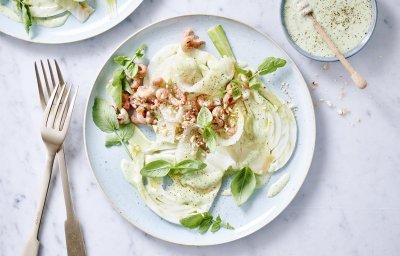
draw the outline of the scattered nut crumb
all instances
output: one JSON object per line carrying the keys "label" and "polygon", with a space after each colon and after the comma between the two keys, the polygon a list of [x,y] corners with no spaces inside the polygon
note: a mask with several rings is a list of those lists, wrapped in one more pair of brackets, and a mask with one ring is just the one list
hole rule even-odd
{"label": "scattered nut crumb", "polygon": [[232,194],[231,190],[232,189],[228,188],[224,190],[223,190],[221,194],[221,195],[226,196],[231,196]]}
{"label": "scattered nut crumb", "polygon": [[337,114],[341,116],[345,116],[346,115],[351,112],[347,109],[343,108],[341,109],[337,109]]}
{"label": "scattered nut crumb", "polygon": [[317,81],[313,80],[311,86],[312,89],[316,89],[318,86],[318,85]]}
{"label": "scattered nut crumb", "polygon": [[336,106],[330,101],[329,100],[325,100],[325,104],[326,103],[328,107],[332,108]]}
{"label": "scattered nut crumb", "polygon": [[322,68],[323,68],[324,71],[327,71],[329,69],[329,65],[327,64],[328,63],[324,64]]}
{"label": "scattered nut crumb", "polygon": [[344,88],[342,87],[339,94],[339,99],[343,99],[345,95]]}

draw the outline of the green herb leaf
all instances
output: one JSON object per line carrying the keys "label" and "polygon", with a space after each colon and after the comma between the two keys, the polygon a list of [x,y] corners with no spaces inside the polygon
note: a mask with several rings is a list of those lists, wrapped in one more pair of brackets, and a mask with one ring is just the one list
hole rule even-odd
{"label": "green herb leaf", "polygon": [[123,142],[127,142],[133,135],[135,130],[135,125],[132,123],[127,123],[129,124],[120,125],[120,127],[118,133],[119,136]]}
{"label": "green herb leaf", "polygon": [[121,145],[121,142],[119,137],[115,134],[109,133],[111,134],[106,134],[105,141],[105,146],[108,147],[116,146],[117,145]]}
{"label": "green herb leaf", "polygon": [[117,56],[115,57],[114,57],[113,61],[118,64],[122,66],[124,66],[128,63],[132,62],[134,60],[128,56]]}
{"label": "green herb leaf", "polygon": [[163,177],[167,175],[171,169],[172,165],[168,162],[164,160],[156,160],[147,164],[142,168],[140,172],[142,176],[149,177]]}
{"label": "green herb leaf", "polygon": [[175,173],[184,173],[186,172],[200,170],[204,169],[207,165],[201,161],[197,160],[193,160],[187,159],[189,160],[184,160],[180,162],[173,167],[171,168],[173,169]]}
{"label": "green herb leaf", "polygon": [[235,67],[236,73],[243,74],[247,77],[251,77],[253,75],[251,70],[242,69],[242,68],[237,65],[235,65]]}
{"label": "green herb leaf", "polygon": [[122,81],[122,90],[128,92],[129,94],[133,94],[134,93],[130,86],[129,82],[125,79]]}
{"label": "green herb leaf", "polygon": [[181,225],[187,228],[192,229],[199,227],[203,220],[204,219],[202,214],[198,213],[182,219],[180,221]]}
{"label": "green herb leaf", "polygon": [[211,152],[214,152],[216,148],[217,144],[216,138],[216,134],[212,129],[212,128],[208,126],[204,128],[203,133],[203,138],[206,143],[207,146]]}
{"label": "green herb leaf", "polygon": [[240,89],[238,85],[234,85],[231,89],[231,93],[234,100],[235,100],[239,99],[242,95],[242,90]]}
{"label": "green herb leaf", "polygon": [[212,224],[213,222],[213,218],[209,213],[205,213],[203,217],[203,221],[200,224],[199,229],[199,233],[203,234],[207,232]]}
{"label": "green herb leaf", "polygon": [[113,107],[108,103],[106,101],[99,98],[95,98],[94,104],[92,108],[92,117],[95,124],[98,128],[104,132],[109,133],[113,132],[118,129],[119,129],[119,125],[118,121],[117,116]]}
{"label": "green herb leaf", "polygon": [[236,229],[228,223],[223,223],[220,225],[227,229],[232,230]]}
{"label": "green herb leaf", "polygon": [[143,58],[144,54],[144,50],[145,50],[147,46],[144,44],[143,44],[136,50],[135,54],[136,58],[140,59]]}
{"label": "green herb leaf", "polygon": [[16,5],[18,10],[21,11],[22,9],[22,0],[14,0],[14,1]]}
{"label": "green herb leaf", "polygon": [[258,70],[259,75],[265,75],[269,73],[275,72],[277,69],[282,67],[285,66],[286,62],[286,60],[279,58],[271,57],[267,57],[269,58],[264,59],[264,61],[259,65]]}
{"label": "green herb leaf", "polygon": [[32,25],[32,18],[28,4],[22,3],[21,7],[22,15],[22,20],[25,26],[25,29],[28,34],[30,30],[30,28]]}
{"label": "green herb leaf", "polygon": [[113,75],[112,82],[107,84],[106,87],[107,92],[112,98],[119,110],[121,108],[122,104],[122,84],[125,77],[123,68],[117,68],[113,73]]}
{"label": "green herb leaf", "polygon": [[208,212],[204,212],[203,214],[200,213],[192,215],[188,217],[181,219],[180,222],[183,226],[188,228],[191,229],[199,228],[198,231],[203,234],[207,232],[210,228],[211,226],[211,232],[214,233],[218,231],[221,227],[223,227],[227,229],[235,229],[228,223],[223,223],[220,216],[218,215],[216,219],[214,220],[213,216]]}
{"label": "green herb leaf", "polygon": [[244,203],[248,200],[255,190],[256,184],[256,179],[255,175],[252,170],[248,167],[245,167],[236,173],[231,183],[231,188],[232,194],[237,204],[240,205]]}
{"label": "green herb leaf", "polygon": [[218,231],[221,227],[221,225],[220,225],[222,220],[221,219],[219,215],[218,215],[216,219],[211,228],[211,232],[214,233]]}
{"label": "green herb leaf", "polygon": [[135,77],[138,71],[138,65],[134,62],[130,63],[125,69],[125,72],[126,76],[127,76],[132,79]]}
{"label": "green herb leaf", "polygon": [[262,84],[261,80],[257,77],[253,77],[249,82],[249,86],[251,89],[258,90],[261,88]]}
{"label": "green herb leaf", "polygon": [[30,6],[22,0],[14,0],[15,3],[18,11],[20,12],[21,20],[22,18],[22,23],[24,24],[26,32],[29,34],[30,28],[32,25],[33,21],[30,10]]}
{"label": "green herb leaf", "polygon": [[197,125],[201,128],[203,128],[208,126],[211,124],[213,117],[211,111],[207,108],[203,106],[199,112],[197,118]]}

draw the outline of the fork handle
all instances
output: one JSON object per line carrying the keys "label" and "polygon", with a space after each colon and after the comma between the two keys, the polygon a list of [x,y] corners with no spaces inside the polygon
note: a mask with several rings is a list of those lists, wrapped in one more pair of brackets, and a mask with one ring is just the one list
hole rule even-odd
{"label": "fork handle", "polygon": [[64,195],[64,198],[67,215],[67,218],[65,222],[65,234],[68,256],[87,256],[84,241],[79,222],[74,213],[71,196],[68,176],[65,158],[63,147],[62,146],[57,154],[61,176]]}
{"label": "fork handle", "polygon": [[38,235],[41,223],[42,216],[48,191],[51,178],[53,163],[54,163],[55,153],[51,153],[49,152],[47,156],[45,171],[42,184],[42,188],[37,209],[36,215],[32,232],[28,240],[25,245],[22,256],[37,256],[39,252],[40,240],[39,242]]}

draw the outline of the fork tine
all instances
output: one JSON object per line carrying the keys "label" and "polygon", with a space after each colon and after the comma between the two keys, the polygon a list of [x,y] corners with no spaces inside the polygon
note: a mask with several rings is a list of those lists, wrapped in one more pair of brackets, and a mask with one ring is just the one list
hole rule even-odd
{"label": "fork tine", "polygon": [[50,76],[52,84],[52,88],[50,89],[53,89],[56,85],[52,69],[48,58],[47,60],[48,68],[50,72]]}
{"label": "fork tine", "polygon": [[[60,95],[57,100],[57,102],[55,106],[57,107],[54,117],[54,118],[51,125],[54,127],[55,122],[57,118],[61,104],[62,99],[64,98],[64,99],[62,104],[64,105],[68,98],[68,94],[64,97],[64,93],[65,89],[67,86],[66,84],[63,85],[59,85],[63,87],[62,88],[61,91],[59,95]],[[71,88],[70,86],[69,91]],[[63,113],[63,111],[60,112]]]}
{"label": "fork tine", "polygon": [[68,104],[68,100],[72,87],[73,86],[70,86],[67,92],[63,94],[64,101],[63,102],[61,107],[60,116],[59,114],[57,118],[59,125],[59,130],[61,130],[63,123],[63,119],[65,119],[65,110]]}
{"label": "fork tine", "polygon": [[[74,94],[69,106],[65,119],[63,127],[61,127],[61,123],[63,122],[60,122],[60,129],[63,131],[67,131],[68,127],[69,127],[70,121],[76,98],[79,87],[77,87]],[[64,104],[63,106],[64,112],[66,104]],[[69,90],[68,94],[70,92]],[[67,100],[64,101],[67,102]]]}
{"label": "fork tine", "polygon": [[64,80],[60,69],[58,64],[56,60],[54,58],[54,62],[56,67],[57,74],[59,81],[59,83],[64,84]]}
{"label": "fork tine", "polygon": [[42,60],[40,61],[41,63],[41,65],[44,78],[47,90],[47,94],[50,98],[51,93],[50,86],[49,88],[48,80],[46,74],[46,73]]}
{"label": "fork tine", "polygon": [[37,65],[36,61],[34,64],[35,72],[38,88],[40,100],[40,102],[43,110],[46,106],[46,102],[44,97],[43,90],[39,74],[37,66]]}
{"label": "fork tine", "polygon": [[51,108],[52,108],[55,98],[55,97],[57,93],[56,93],[59,87],[59,84],[57,84],[57,85],[54,89],[49,100],[48,100],[45,111],[44,110],[43,116],[42,127],[46,127],[47,126],[47,122],[49,118]]}

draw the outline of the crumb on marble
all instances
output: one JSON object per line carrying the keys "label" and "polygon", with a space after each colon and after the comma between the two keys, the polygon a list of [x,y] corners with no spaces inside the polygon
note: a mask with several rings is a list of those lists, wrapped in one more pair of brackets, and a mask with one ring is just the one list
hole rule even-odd
{"label": "crumb on marble", "polygon": [[329,66],[326,62],[322,67],[323,70],[326,71],[329,69]]}

